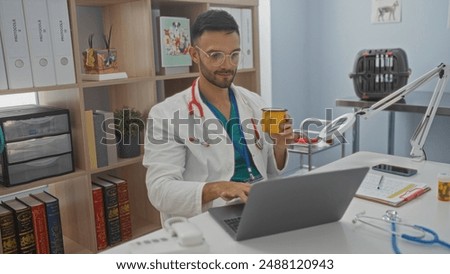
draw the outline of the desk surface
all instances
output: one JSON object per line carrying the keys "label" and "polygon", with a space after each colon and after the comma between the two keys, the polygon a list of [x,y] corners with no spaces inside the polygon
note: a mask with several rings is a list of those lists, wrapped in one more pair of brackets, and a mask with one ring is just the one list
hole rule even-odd
{"label": "desk surface", "polygon": [[[398,102],[387,108],[386,110],[406,112],[425,113],[432,95],[432,92],[418,91],[410,93],[406,96],[404,100]],[[339,99],[336,100],[336,106],[347,107],[368,108],[377,101],[370,101],[362,100],[356,96],[347,98]],[[435,115],[450,116],[450,93],[444,92],[438,109]]]}
{"label": "desk surface", "polygon": [[[237,253],[316,253],[320,254],[329,253],[343,254],[362,253],[366,254],[371,253],[393,253],[391,248],[390,235],[360,223],[356,224],[351,223],[356,214],[365,211],[368,216],[380,217],[391,207],[362,199],[354,198],[342,219],[337,222],[312,227],[238,242],[234,241],[210,216],[207,212],[189,219],[201,229],[208,244],[211,253],[230,254]],[[381,162],[389,163],[418,169],[418,173],[409,179],[415,182],[425,182],[431,187],[431,191],[408,203],[396,209],[403,221],[428,227],[437,232],[442,240],[450,242],[450,202],[442,202],[437,199],[437,173],[450,171],[450,165],[428,161],[417,162],[408,158],[369,152],[358,152],[312,171],[317,172],[335,170],[349,167],[372,166]],[[450,253],[450,250],[437,246],[427,246],[415,244],[399,239],[399,248],[404,253]],[[129,242],[104,251],[106,253],[129,253]],[[134,240],[150,239],[167,235],[164,230],[159,230]],[[384,176],[396,176],[386,174]],[[157,249],[152,253],[158,253]]]}

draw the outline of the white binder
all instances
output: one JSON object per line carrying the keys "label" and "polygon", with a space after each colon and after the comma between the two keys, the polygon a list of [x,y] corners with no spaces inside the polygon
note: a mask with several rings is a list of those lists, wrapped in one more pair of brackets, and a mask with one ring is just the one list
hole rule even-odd
{"label": "white binder", "polygon": [[70,22],[69,19],[67,1],[65,0],[47,0],[47,4],[49,17],[50,26],[52,43],[53,53],[56,75],[56,81],[57,85],[70,84],[75,83],[75,72],[72,45]]}
{"label": "white binder", "polygon": [[[240,42],[240,46],[242,52],[243,47],[242,30],[241,13],[241,9],[239,8],[227,8],[223,10],[225,10],[229,12],[232,15],[239,27],[240,37],[241,35]],[[243,64],[242,60],[244,59],[241,59],[240,63],[239,61],[238,69],[242,69],[243,68]]]}
{"label": "white binder", "polygon": [[0,32],[0,90],[3,90],[8,89],[8,86],[6,72],[4,59],[3,52],[1,34]]}
{"label": "white binder", "polygon": [[49,25],[49,20],[46,0],[23,0],[23,6],[30,54],[31,66],[33,78],[33,83],[35,87],[49,86],[56,85],[56,79],[51,40]]}
{"label": "white binder", "polygon": [[6,71],[9,87],[11,89],[32,87],[33,85],[28,44],[23,9],[21,0],[0,0],[0,30],[2,37]]}
{"label": "white binder", "polygon": [[254,64],[253,63],[253,53],[254,55],[253,49],[252,16],[252,10],[244,7],[241,11],[241,42],[242,40],[243,63],[242,68],[253,68]]}

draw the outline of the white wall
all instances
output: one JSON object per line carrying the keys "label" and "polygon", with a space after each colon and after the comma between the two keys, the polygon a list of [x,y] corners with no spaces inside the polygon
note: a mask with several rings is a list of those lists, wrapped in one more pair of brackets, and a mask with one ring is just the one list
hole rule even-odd
{"label": "white wall", "polygon": [[[355,96],[352,82],[348,75],[352,70],[357,52],[362,49],[391,48],[403,48],[407,53],[409,66],[412,70],[411,81],[443,62],[450,65],[450,30],[447,26],[449,0],[402,0],[402,19],[401,23],[385,24],[370,24],[371,1],[351,0],[279,0],[271,2],[272,61],[272,87],[274,104],[287,107],[297,122],[307,117],[324,117],[326,108],[334,108],[334,118],[342,113],[351,112],[351,108],[335,107],[335,99]],[[383,112],[368,120],[361,122],[361,150],[387,153],[387,113]],[[434,122],[425,149],[430,160],[450,163],[450,146],[449,142],[450,130],[450,117],[438,117]],[[410,151],[409,140],[421,117],[420,114],[396,113],[396,124],[395,155],[408,156]],[[326,161],[336,158],[337,153],[323,153],[319,156]],[[434,89],[435,82],[421,89],[430,91]]]}

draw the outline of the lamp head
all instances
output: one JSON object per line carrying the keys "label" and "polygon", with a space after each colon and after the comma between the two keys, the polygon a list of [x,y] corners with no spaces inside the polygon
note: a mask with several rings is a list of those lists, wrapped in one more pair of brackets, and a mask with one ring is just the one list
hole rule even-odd
{"label": "lamp head", "polygon": [[347,113],[338,117],[331,122],[323,128],[320,132],[318,138],[324,140],[329,139],[329,137],[336,136],[342,136],[342,133],[346,132],[354,123],[356,121],[356,117],[357,113]]}

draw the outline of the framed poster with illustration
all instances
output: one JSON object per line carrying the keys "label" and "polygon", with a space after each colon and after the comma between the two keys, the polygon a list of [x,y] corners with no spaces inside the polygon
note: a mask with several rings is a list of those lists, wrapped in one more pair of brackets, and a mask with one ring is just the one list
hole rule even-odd
{"label": "framed poster with illustration", "polygon": [[161,58],[161,67],[165,68],[169,67],[192,66],[192,61],[188,51],[191,44],[190,37],[190,21],[188,18],[178,17],[172,17],[160,16],[160,26]]}
{"label": "framed poster with illustration", "polygon": [[392,23],[397,23],[401,22],[401,10],[402,6],[401,4],[401,0],[372,0],[372,8],[371,21],[373,24]]}

